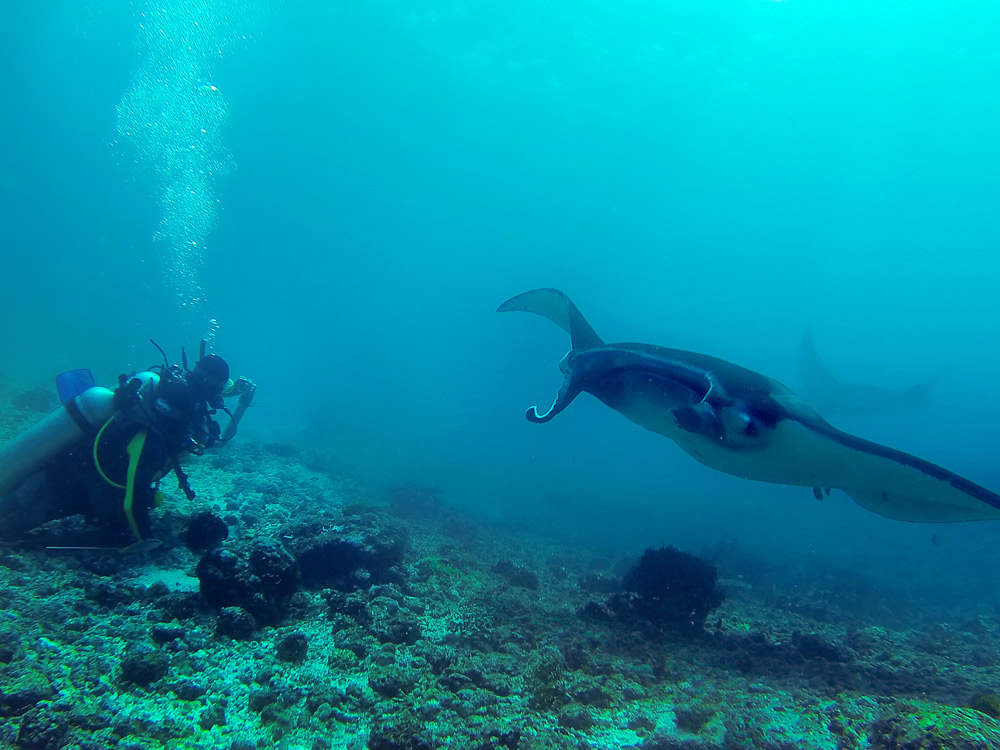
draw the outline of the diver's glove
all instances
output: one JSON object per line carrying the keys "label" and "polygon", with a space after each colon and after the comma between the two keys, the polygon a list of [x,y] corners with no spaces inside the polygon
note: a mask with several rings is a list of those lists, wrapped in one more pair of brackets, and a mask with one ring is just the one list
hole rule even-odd
{"label": "diver's glove", "polygon": [[119,377],[119,386],[113,393],[113,407],[115,411],[125,412],[138,405],[141,398],[139,392],[143,384],[141,380],[137,378],[129,378],[122,373]]}

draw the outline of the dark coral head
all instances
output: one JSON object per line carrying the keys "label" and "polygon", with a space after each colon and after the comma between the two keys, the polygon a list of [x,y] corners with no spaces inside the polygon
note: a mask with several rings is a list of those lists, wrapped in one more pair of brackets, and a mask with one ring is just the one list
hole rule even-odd
{"label": "dark coral head", "polygon": [[715,566],[694,556],[669,546],[658,549],[647,549],[636,565],[627,572],[623,580],[624,595],[619,595],[612,605],[620,617],[644,620],[660,629],[692,634],[703,631],[707,615],[724,601],[724,594],[716,587],[717,573]]}

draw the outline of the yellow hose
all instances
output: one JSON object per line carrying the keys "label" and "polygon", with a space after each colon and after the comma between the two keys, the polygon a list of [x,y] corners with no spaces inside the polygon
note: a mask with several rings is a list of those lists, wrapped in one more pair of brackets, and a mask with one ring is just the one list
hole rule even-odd
{"label": "yellow hose", "polygon": [[93,442],[93,447],[92,451],[94,464],[99,475],[110,485],[119,489],[126,489],[125,485],[119,484],[108,477],[103,470],[100,464],[98,456],[98,445],[105,430],[120,413],[116,411],[103,425],[98,432]]}

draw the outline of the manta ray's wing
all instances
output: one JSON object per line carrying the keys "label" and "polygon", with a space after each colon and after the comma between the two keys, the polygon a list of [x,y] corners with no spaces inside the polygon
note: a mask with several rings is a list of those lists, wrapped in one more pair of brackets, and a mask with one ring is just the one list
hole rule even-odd
{"label": "manta ray's wing", "polygon": [[[575,352],[601,347],[604,343],[585,319],[570,299],[561,291],[549,288],[540,288],[514,296],[503,303],[497,308],[497,312],[522,311],[533,313],[550,320],[570,334],[572,350],[567,359]],[[554,401],[547,411],[541,413],[536,406],[530,407],[525,414],[528,420],[537,423],[548,422],[567,407],[581,391],[582,383],[572,377],[572,373],[568,373]]]}
{"label": "manta ray's wing", "polygon": [[[731,406],[715,413],[723,435],[702,428],[709,423],[677,419],[679,408],[664,414],[659,400],[648,398],[652,392],[647,386],[629,400],[628,407],[618,409],[629,419],[672,440],[704,465],[738,477],[778,484],[842,490],[865,509],[896,520],[927,522],[1000,520],[1000,495],[942,467],[905,452],[848,434],[830,425],[806,403],[774,383],[774,423],[756,432],[765,438],[758,443],[752,434],[733,433],[731,426],[759,421],[753,413]],[[732,391],[748,393],[730,371],[719,369],[712,373],[713,380]],[[705,409],[704,403],[693,408]]]}
{"label": "manta ray's wing", "polygon": [[570,334],[572,350],[586,349],[602,346],[604,342],[596,333],[570,299],[561,291],[550,288],[541,288],[522,293],[507,300],[497,308],[497,312],[522,311],[534,313],[550,320]]}
{"label": "manta ray's wing", "polygon": [[1000,520],[1000,495],[940,466],[902,451],[847,434],[823,422],[808,421],[797,425],[801,446],[808,446],[817,467],[817,486],[842,489],[858,504],[878,514],[897,520],[923,522],[949,522],[987,520]]}

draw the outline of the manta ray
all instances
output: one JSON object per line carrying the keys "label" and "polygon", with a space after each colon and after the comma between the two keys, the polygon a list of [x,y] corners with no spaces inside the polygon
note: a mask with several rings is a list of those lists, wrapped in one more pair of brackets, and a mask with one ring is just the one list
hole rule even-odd
{"label": "manta ray", "polygon": [[929,391],[941,376],[940,374],[905,389],[893,389],[868,384],[843,382],[833,375],[819,356],[813,341],[811,333],[807,328],[803,335],[800,350],[800,365],[802,381],[802,396],[822,414],[868,415],[924,408],[929,404]]}
{"label": "manta ray", "polygon": [[709,355],[639,343],[607,344],[599,337],[567,295],[556,289],[536,289],[513,297],[500,305],[497,312],[526,311],[548,318],[570,334],[571,348],[559,364],[565,378],[552,405],[544,413],[531,406],[525,415],[530,422],[546,423],[565,409],[581,391],[589,393],[636,424],[671,439],[705,466],[745,479],[811,488],[818,499],[838,488],[864,508],[889,518],[906,521],[941,522],[1000,520],[1000,496],[962,476],[913,455],[845,433],[831,425],[789,388],[762,374]]}

